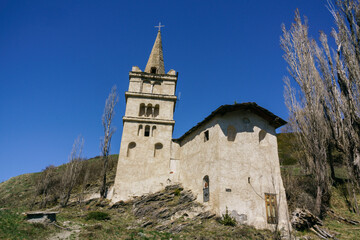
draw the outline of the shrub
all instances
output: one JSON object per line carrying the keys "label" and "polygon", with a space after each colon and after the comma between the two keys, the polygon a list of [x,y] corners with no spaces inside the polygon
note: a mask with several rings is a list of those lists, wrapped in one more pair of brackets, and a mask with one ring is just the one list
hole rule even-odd
{"label": "shrub", "polygon": [[95,212],[91,212],[87,214],[86,220],[109,220],[110,218],[109,214],[104,212],[94,211]]}
{"label": "shrub", "polygon": [[222,215],[222,217],[220,221],[220,223],[226,226],[234,226],[236,225],[236,221],[235,218],[231,217],[228,212],[228,208],[226,206],[226,213]]}
{"label": "shrub", "polygon": [[182,190],[178,188],[174,191],[174,195],[176,196],[180,196],[180,194]]}

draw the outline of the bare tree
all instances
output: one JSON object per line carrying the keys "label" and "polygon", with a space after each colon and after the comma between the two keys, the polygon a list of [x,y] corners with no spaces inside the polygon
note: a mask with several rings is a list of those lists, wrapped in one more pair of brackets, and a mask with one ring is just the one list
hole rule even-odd
{"label": "bare tree", "polygon": [[100,144],[101,152],[103,161],[102,178],[102,183],[100,189],[100,195],[102,198],[106,198],[107,194],[106,180],[107,176],[107,171],[109,158],[111,147],[111,140],[113,133],[114,135],[115,130],[112,126],[112,123],[115,112],[115,107],[118,101],[118,98],[116,86],[113,86],[109,95],[107,99],[106,100],[104,111],[102,118],[102,123],[104,132],[104,136]]}
{"label": "bare tree", "polygon": [[54,188],[56,188],[55,166],[53,165],[49,165],[42,171],[37,181],[37,184],[34,197],[32,202],[30,205],[30,209],[32,209],[35,205],[37,196],[41,194],[41,199],[40,208],[45,208],[48,202],[50,194],[51,195],[54,191],[53,187]]}
{"label": "bare tree", "polygon": [[70,155],[68,164],[66,164],[66,168],[62,176],[61,187],[60,204],[62,207],[66,207],[68,202],[70,198],[71,192],[74,187],[76,183],[77,178],[81,170],[81,157],[83,148],[84,140],[81,136],[78,136],[75,140],[73,144],[72,150]]}
{"label": "bare tree", "polygon": [[323,113],[324,89],[319,72],[316,67],[316,60],[314,56],[314,50],[316,46],[316,42],[308,38],[307,25],[302,23],[298,10],[295,17],[295,22],[288,32],[283,25],[283,35],[281,39],[281,45],[285,52],[284,57],[289,65],[289,72],[301,90],[297,93],[291,86],[289,78],[285,78],[285,101],[290,113],[289,123],[296,136],[299,146],[304,154],[304,164],[307,170],[315,177],[317,191],[314,211],[318,216],[321,212],[321,208],[325,195],[330,192],[329,183],[327,155],[326,149],[329,139],[327,123]]}
{"label": "bare tree", "polygon": [[281,45],[285,53],[284,57],[289,65],[289,71],[299,91],[294,90],[289,79],[285,79],[285,99],[290,112],[290,122],[293,127],[293,131],[297,133],[298,141],[303,148],[307,161],[309,170],[318,178],[317,183],[319,187],[322,183],[325,191],[328,185],[327,176],[316,175],[322,172],[326,174],[329,165],[334,179],[335,178],[331,150],[335,148],[344,155],[350,181],[353,191],[355,210],[358,211],[355,190],[359,188],[360,174],[360,8],[358,0],[337,0],[335,6],[329,1],[329,9],[335,20],[336,28],[331,32],[338,49],[334,50],[329,47],[327,36],[323,33],[320,34],[320,46],[308,36],[308,30],[307,21],[302,23],[299,12],[296,11],[295,22],[288,32],[283,25],[283,35],[281,39]]}
{"label": "bare tree", "polygon": [[90,169],[87,167],[85,170],[85,172],[82,183],[82,187],[81,192],[79,196],[79,203],[82,204],[84,200],[84,195],[87,185],[87,184],[89,177],[90,173]]}

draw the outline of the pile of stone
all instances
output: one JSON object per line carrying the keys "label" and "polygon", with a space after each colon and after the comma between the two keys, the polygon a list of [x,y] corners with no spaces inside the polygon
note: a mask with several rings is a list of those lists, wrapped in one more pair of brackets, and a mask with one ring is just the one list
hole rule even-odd
{"label": "pile of stone", "polygon": [[[142,227],[151,227],[161,231],[165,230],[174,233],[180,232],[184,228],[194,223],[207,219],[212,218],[216,215],[208,211],[199,203],[195,202],[196,198],[190,190],[184,190],[181,185],[172,185],[166,187],[164,191],[154,193],[135,198],[131,203],[132,205],[132,211],[134,215],[138,220]],[[124,205],[129,203],[119,202],[114,204],[111,208],[120,208]]]}

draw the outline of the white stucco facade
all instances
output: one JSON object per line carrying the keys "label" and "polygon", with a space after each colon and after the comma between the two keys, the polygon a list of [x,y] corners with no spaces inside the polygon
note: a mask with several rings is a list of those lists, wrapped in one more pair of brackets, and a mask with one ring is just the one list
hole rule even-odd
{"label": "white stucco facade", "polygon": [[[175,93],[178,75],[174,70],[170,70],[167,74],[163,73],[164,69],[162,55],[161,36],[159,32],[144,73],[137,67],[133,67],[130,76],[129,90],[125,93],[126,99],[126,107],[121,144],[112,201],[127,200],[137,196],[162,190],[166,185],[181,183],[183,187],[192,190],[198,201],[204,204],[210,210],[219,215],[223,214],[227,209],[240,223],[262,228],[273,229],[278,225],[280,229],[289,230],[288,213],[284,187],[281,177],[275,129],[286,122],[255,103],[225,105],[220,107],[178,139],[172,139],[173,128],[175,123],[173,117],[176,101]],[[272,209],[266,206],[267,196],[273,196],[276,201],[271,205]],[[276,214],[276,222],[268,220],[271,214]]]}

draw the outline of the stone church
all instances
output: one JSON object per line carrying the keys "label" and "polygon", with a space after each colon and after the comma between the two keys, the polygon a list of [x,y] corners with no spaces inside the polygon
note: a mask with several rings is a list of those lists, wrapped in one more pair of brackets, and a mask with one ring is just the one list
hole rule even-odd
{"label": "stone church", "polygon": [[125,201],[137,196],[158,191],[171,184],[181,183],[185,189],[190,189],[197,197],[197,201],[203,203],[206,208],[220,216],[228,210],[239,222],[261,228],[274,229],[276,225],[281,229],[288,230],[288,214],[286,198],[280,171],[276,134],[275,129],[287,123],[272,113],[254,103],[246,103],[221,106],[179,138],[172,138],[175,121],[173,115],[177,99],[175,92],[178,78],[178,74],[174,69],[165,73],[161,34],[159,30],[144,72],[139,67],[134,66],[129,74],[129,88],[125,94],[126,102],[126,110],[123,119],[123,130],[116,177],[112,195],[112,203],[121,200]]}

